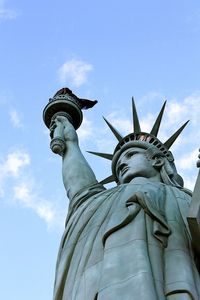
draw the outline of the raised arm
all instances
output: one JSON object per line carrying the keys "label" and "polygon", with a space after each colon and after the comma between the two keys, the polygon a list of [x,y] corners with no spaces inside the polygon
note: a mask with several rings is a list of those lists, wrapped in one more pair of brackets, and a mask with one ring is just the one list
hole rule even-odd
{"label": "raised arm", "polygon": [[65,141],[66,145],[66,149],[63,155],[62,173],[63,177],[63,182],[69,198],[70,199],[78,192],[85,187],[93,184],[97,183],[96,178],[91,168],[82,153],[79,147],[78,138],[77,134],[73,126],[66,117],[61,116],[57,116],[53,122],[51,126],[51,131],[55,130],[56,127],[60,127],[60,129],[63,133],[63,137]]}

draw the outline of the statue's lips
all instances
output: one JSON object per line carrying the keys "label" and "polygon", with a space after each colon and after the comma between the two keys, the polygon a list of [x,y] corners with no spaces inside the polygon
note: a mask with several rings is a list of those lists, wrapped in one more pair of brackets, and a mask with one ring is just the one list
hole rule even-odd
{"label": "statue's lips", "polygon": [[124,167],[121,172],[121,175],[124,175],[129,169],[129,167]]}

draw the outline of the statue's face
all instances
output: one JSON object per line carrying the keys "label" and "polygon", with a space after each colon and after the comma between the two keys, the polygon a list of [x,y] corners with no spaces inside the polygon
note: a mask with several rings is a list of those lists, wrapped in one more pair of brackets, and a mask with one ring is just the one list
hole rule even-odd
{"label": "statue's face", "polygon": [[159,181],[160,175],[160,174],[158,170],[153,166],[153,160],[148,160],[148,159],[145,154],[146,150],[141,148],[135,147],[134,148],[130,148],[124,151],[119,158],[117,163],[116,166],[116,173],[118,177],[120,183],[129,183],[133,178],[138,177],[153,178],[157,178]]}

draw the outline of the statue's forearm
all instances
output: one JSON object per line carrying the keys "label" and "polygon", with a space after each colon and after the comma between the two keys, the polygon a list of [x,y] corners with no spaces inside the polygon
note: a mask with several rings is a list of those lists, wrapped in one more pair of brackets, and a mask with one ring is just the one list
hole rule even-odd
{"label": "statue's forearm", "polygon": [[89,185],[94,184],[97,182],[97,181],[93,172],[91,168],[84,157],[78,145],[78,143],[70,142],[69,142],[67,146],[67,149],[63,157],[63,180],[69,199],[72,199],[75,194],[80,190]]}

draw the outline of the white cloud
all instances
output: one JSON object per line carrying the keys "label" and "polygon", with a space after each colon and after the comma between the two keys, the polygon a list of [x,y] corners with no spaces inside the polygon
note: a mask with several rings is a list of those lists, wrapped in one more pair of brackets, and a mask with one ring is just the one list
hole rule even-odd
{"label": "white cloud", "polygon": [[0,164],[1,176],[1,178],[8,177],[6,176],[11,176],[18,177],[22,168],[23,167],[30,164],[30,157],[28,153],[24,151],[20,150],[18,150],[8,154],[4,160],[4,162]]}
{"label": "white cloud", "polygon": [[[200,91],[197,91],[182,99],[168,99],[162,122],[159,132],[158,137],[161,141],[165,141],[177,130],[189,119],[190,121],[186,128],[177,140],[173,146],[173,149],[177,148],[182,147],[183,144],[187,144],[192,142],[195,143],[200,137],[199,125],[200,107]],[[142,99],[139,105],[142,106],[146,105],[148,111],[148,106],[151,111],[155,104],[157,105],[164,97],[160,94],[160,100],[158,99],[159,93],[153,93],[148,94],[140,99]],[[151,128],[154,122],[158,112],[154,111],[155,112],[149,114],[147,110],[144,118],[141,118],[141,129],[145,131],[147,128],[147,132]]]}
{"label": "white cloud", "polygon": [[79,139],[80,141],[84,141],[90,138],[92,138],[94,132],[94,128],[92,122],[89,120],[84,116],[83,121],[83,122],[79,128],[77,132],[78,134]]}
{"label": "white cloud", "polygon": [[6,8],[5,6],[5,2],[4,0],[0,0],[0,20],[9,20],[14,19],[16,18],[18,14],[15,10]]}
{"label": "white cloud", "polygon": [[186,154],[185,154],[181,157],[177,159],[176,160],[176,165],[177,165],[179,169],[184,170],[189,170],[195,167],[196,167],[196,163],[198,159],[198,148],[196,148],[196,149]]}
{"label": "white cloud", "polygon": [[151,103],[152,101],[155,102],[155,101],[159,102],[164,99],[165,99],[164,95],[159,92],[153,91],[151,91],[147,93],[140,98],[140,101],[141,107],[144,107],[148,104],[146,103]]}
{"label": "white cloud", "polygon": [[173,101],[168,103],[167,112],[167,116],[168,120],[172,125],[175,122],[180,122],[178,121],[182,120],[182,116],[186,114],[187,110],[186,106],[182,104],[175,101]]}
{"label": "white cloud", "polygon": [[194,190],[194,186],[196,181],[196,177],[194,176],[193,176],[189,178],[186,173],[185,177],[183,174],[184,183],[184,187],[192,191]]}
{"label": "white cloud", "polygon": [[192,191],[194,190],[194,186],[195,186],[198,175],[199,170],[196,166],[197,158],[194,163],[193,168],[187,169],[182,169],[179,173],[182,177],[184,180],[184,187],[185,187],[191,190]]}
{"label": "white cloud", "polygon": [[10,110],[9,114],[10,116],[10,120],[14,127],[19,128],[21,128],[23,126],[22,123],[21,118],[19,112],[14,109],[12,109],[13,110]]}
{"label": "white cloud", "polygon": [[[98,134],[94,135],[92,142],[96,144],[97,149],[95,150],[90,148],[89,150],[104,152],[108,153],[112,153],[114,149],[117,144],[117,140],[113,133],[112,132],[103,120],[101,121],[105,123],[104,124],[102,123],[103,126],[100,128],[94,128],[94,130],[97,134],[98,131]],[[132,129],[132,124],[129,119],[125,117],[127,116],[123,114],[119,111],[115,111],[107,116],[106,115],[106,120],[110,123],[111,123],[114,128],[123,136],[129,133]]]}
{"label": "white cloud", "polygon": [[196,125],[199,123],[200,107],[200,91],[198,91],[184,98],[182,101],[175,99],[168,101],[166,109],[165,118],[166,120],[167,118],[167,128],[171,125],[175,125],[179,123],[183,123],[189,119],[191,120],[192,125]]}
{"label": "white cloud", "polygon": [[31,209],[42,219],[45,221],[48,226],[48,228],[51,228],[57,226],[63,226],[64,222],[64,211],[63,213],[59,211],[57,207],[53,204],[53,202],[47,200],[39,195],[37,191],[38,190],[36,185],[33,180],[33,179],[29,180],[23,180],[16,184],[13,189],[14,191],[14,198],[15,202],[23,207]]}
{"label": "white cloud", "polygon": [[5,193],[5,186],[8,180],[11,179],[15,179],[19,178],[22,173],[23,168],[28,165],[30,164],[30,158],[28,153],[22,150],[18,150],[8,153],[5,158],[1,158],[0,165],[0,197],[3,197]]}
{"label": "white cloud", "polygon": [[142,118],[140,122],[141,130],[145,132],[150,132],[155,121],[155,116],[152,116],[154,115],[149,113],[145,116],[147,117]]}
{"label": "white cloud", "polygon": [[15,19],[17,16],[17,12],[13,10],[10,9],[0,8],[0,19],[8,19],[12,20],[10,19]]}
{"label": "white cloud", "polygon": [[81,60],[77,60],[73,59],[68,61],[67,61],[59,68],[58,73],[59,79],[62,84],[64,84],[68,81],[73,85],[77,87],[79,87],[85,83],[86,83],[88,73],[93,70],[93,66],[92,65]]}
{"label": "white cloud", "polygon": [[117,140],[113,137],[111,136],[110,138],[111,133],[109,133],[109,139],[107,133],[103,136],[99,136],[98,140],[96,141],[97,149],[94,148],[94,146],[92,150],[91,148],[88,150],[97,152],[96,151],[108,153],[112,154],[117,144]]}
{"label": "white cloud", "polygon": [[120,133],[121,135],[130,133],[133,129],[132,128],[132,122],[128,119],[126,115],[121,115],[123,114],[119,111],[115,111],[110,114],[106,118],[110,124],[111,123]]}
{"label": "white cloud", "polygon": [[46,199],[45,197],[41,196],[38,185],[35,182],[33,175],[30,174],[30,157],[29,153],[21,149],[8,153],[5,157],[1,159],[0,166],[0,197],[3,197],[6,193],[7,199],[11,198],[11,204],[14,198],[14,203],[19,205],[22,207],[31,209],[42,219],[46,222],[48,228],[63,227],[64,221],[64,212],[59,209],[54,202]]}

